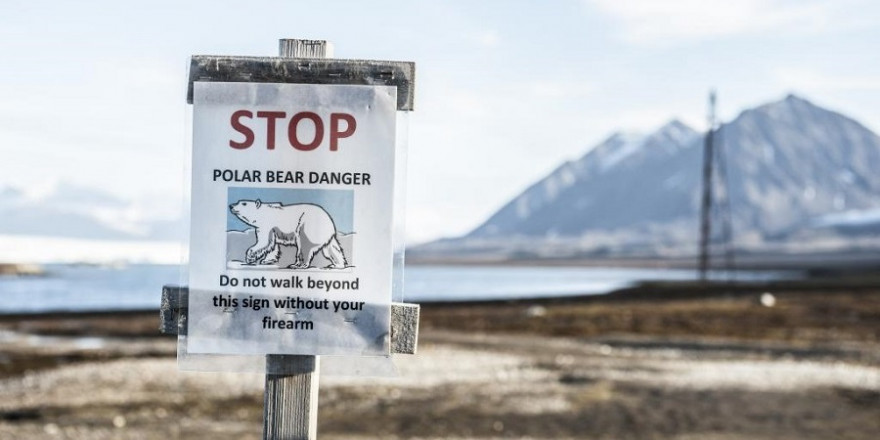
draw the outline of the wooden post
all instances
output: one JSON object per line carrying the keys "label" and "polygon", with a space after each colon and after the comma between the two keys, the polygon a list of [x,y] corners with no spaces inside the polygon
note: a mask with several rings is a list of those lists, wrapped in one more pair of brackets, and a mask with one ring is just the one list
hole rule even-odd
{"label": "wooden post", "polygon": [[[328,84],[388,85],[397,87],[397,111],[413,111],[414,62],[359,60],[331,60],[332,48],[326,41],[307,40],[281,40],[279,44],[280,58],[229,56],[192,56],[186,102],[193,103],[194,82],[201,81]],[[319,357],[306,355],[267,355],[264,419],[264,440],[316,439],[317,419]],[[391,353],[415,354],[417,347],[419,308],[417,304],[391,303]],[[164,286],[160,314],[160,331],[167,334],[183,333],[188,316],[187,287]]]}
{"label": "wooden post", "polygon": [[[266,355],[266,375],[264,401],[264,417],[263,440],[313,440],[317,438],[317,420],[318,406],[319,360],[318,356],[306,355]],[[280,39],[279,44],[279,56],[287,58],[328,58],[332,56],[332,46],[325,41],[314,40]],[[290,369],[291,374],[272,374],[282,369]]]}
{"label": "wooden post", "polygon": [[[307,355],[267,355],[266,364],[267,371],[265,384],[264,405],[264,417],[263,440],[284,440],[317,439],[317,430],[319,367],[319,357]],[[281,368],[291,372],[288,374],[274,374],[270,372]]]}

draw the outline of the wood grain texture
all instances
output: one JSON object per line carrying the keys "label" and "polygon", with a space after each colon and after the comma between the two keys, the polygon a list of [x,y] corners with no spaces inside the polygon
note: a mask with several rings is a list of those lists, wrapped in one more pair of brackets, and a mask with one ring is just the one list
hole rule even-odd
{"label": "wood grain texture", "polygon": [[264,423],[263,436],[264,440],[311,440],[317,438],[319,356],[285,355],[267,355],[267,371],[284,369],[292,373],[282,375],[266,374],[264,401]]}
{"label": "wood grain texture", "polygon": [[418,334],[420,308],[419,304],[392,303],[391,312],[391,352],[398,354],[416,354],[417,350]]}
{"label": "wood grain texture", "polygon": [[279,39],[279,57],[305,58],[333,58],[333,44],[325,40],[286,39]]}

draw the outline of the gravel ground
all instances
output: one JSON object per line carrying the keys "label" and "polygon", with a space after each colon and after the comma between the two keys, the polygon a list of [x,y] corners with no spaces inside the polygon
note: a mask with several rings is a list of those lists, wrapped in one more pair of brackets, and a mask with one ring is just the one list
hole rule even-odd
{"label": "gravel ground", "polygon": [[[437,331],[424,335],[418,356],[400,356],[395,360],[401,376],[392,378],[321,377],[320,438],[335,439],[511,439],[609,438],[734,439],[875,438],[880,429],[880,367],[854,362],[776,357],[758,349],[747,353],[711,349],[633,348],[620,344],[564,338],[471,334]],[[7,377],[0,382],[0,439],[260,439],[263,376],[254,374],[178,372],[174,357],[174,342],[167,339],[109,339],[100,343],[70,337],[51,340],[52,355],[87,358],[100,352],[102,357]],[[4,354],[48,349],[38,339],[5,334]]]}
{"label": "gravel ground", "polygon": [[[880,432],[880,290],[861,291],[777,293],[775,307],[764,307],[748,294],[705,296],[704,292],[667,299],[630,298],[625,301],[597,299],[536,303],[424,306],[418,355],[396,357],[399,376],[379,378],[321,376],[319,430],[321,439],[619,439],[732,440],[877,439]],[[257,374],[180,372],[176,366],[176,340],[155,336],[156,314],[77,316],[0,316],[0,439],[173,439],[212,440],[261,438],[264,376]]]}

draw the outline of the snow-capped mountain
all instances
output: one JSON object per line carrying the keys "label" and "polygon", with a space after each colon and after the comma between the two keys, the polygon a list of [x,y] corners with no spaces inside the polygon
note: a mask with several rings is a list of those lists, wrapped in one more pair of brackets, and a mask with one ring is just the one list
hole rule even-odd
{"label": "snow-capped mountain", "polygon": [[148,240],[178,238],[183,227],[179,220],[162,214],[156,214],[154,209],[141,203],[124,200],[98,189],[63,183],[44,191],[28,192],[12,187],[0,187],[0,235],[19,235],[111,240]]}
{"label": "snow-capped mountain", "polygon": [[[526,252],[531,256],[555,255],[660,254],[694,254],[697,237],[700,200],[704,135],[674,120],[648,136],[614,134],[577,160],[567,162],[514,198],[480,226],[462,238],[444,240],[413,249],[418,252],[449,254],[488,251],[511,255]],[[732,121],[720,127],[715,142],[724,152],[735,246],[752,249],[795,242],[802,247],[817,239],[841,238],[830,231],[843,226],[840,219],[870,219],[880,205],[880,137],[852,119],[817,106],[804,99],[791,95],[780,101],[744,111]],[[851,245],[862,236],[849,234],[842,245]],[[862,220],[859,231],[869,231]]]}
{"label": "snow-capped mountain", "polygon": [[765,238],[773,238],[809,226],[820,217],[840,213],[875,209],[880,207],[880,174],[876,171],[880,165],[880,138],[861,124],[840,114],[820,108],[801,98],[791,97],[744,112],[732,122],[722,127],[720,133],[723,144],[729,151],[731,194],[735,224],[739,229],[758,232]]}
{"label": "snow-capped mountain", "polygon": [[[699,134],[679,121],[672,121],[650,136],[616,133],[578,160],[566,163],[514,199],[468,236],[474,238],[516,235],[539,236],[576,236],[589,229],[612,228],[634,224],[647,220],[647,216],[673,217],[678,215],[682,202],[670,207],[667,201],[656,200],[651,189],[654,181],[668,181],[669,165],[699,138]],[[632,179],[634,173],[638,173],[640,179]],[[680,200],[687,191],[679,191]],[[686,205],[689,200],[681,200]]]}

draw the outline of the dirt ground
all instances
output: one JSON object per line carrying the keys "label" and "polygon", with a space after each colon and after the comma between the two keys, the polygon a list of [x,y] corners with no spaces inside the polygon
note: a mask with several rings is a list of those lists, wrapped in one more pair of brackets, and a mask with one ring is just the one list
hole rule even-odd
{"label": "dirt ground", "polygon": [[[419,355],[396,358],[400,376],[393,378],[355,378],[323,375],[320,388],[319,438],[336,439],[876,439],[880,429],[880,290],[874,289],[775,293],[772,308],[761,304],[759,294],[681,295],[672,299],[630,297],[468,305],[425,305],[422,311]],[[258,374],[178,372],[175,338],[156,336],[157,313],[78,316],[0,317],[0,439],[261,439],[263,376]]]}

